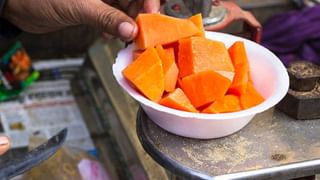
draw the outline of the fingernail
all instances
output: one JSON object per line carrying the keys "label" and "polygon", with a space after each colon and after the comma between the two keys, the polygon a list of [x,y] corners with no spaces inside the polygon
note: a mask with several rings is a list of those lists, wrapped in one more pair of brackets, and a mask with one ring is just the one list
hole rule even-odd
{"label": "fingernail", "polygon": [[118,27],[119,34],[124,38],[127,39],[132,39],[133,37],[134,32],[135,30],[135,26],[127,22],[122,22]]}
{"label": "fingernail", "polygon": [[160,13],[160,12],[159,8],[155,8],[155,7],[151,9],[151,13]]}
{"label": "fingernail", "polygon": [[0,137],[0,146],[9,144],[9,139],[7,137],[1,136]]}

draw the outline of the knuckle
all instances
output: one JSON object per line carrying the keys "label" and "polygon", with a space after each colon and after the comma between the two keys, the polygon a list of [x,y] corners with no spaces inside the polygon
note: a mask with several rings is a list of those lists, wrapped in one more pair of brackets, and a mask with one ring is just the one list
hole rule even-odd
{"label": "knuckle", "polygon": [[115,10],[107,10],[103,9],[105,10],[100,10],[97,16],[97,20],[96,21],[101,28],[103,29],[112,27],[116,25],[117,21],[117,17],[118,17],[122,16]]}

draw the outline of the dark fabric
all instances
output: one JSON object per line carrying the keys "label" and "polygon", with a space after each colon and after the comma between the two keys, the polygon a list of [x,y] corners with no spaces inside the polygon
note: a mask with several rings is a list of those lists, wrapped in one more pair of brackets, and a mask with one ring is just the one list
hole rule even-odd
{"label": "dark fabric", "polygon": [[1,18],[3,11],[4,8],[6,3],[6,0],[0,0],[0,43],[1,41],[1,40],[14,37],[18,35],[21,31],[16,27],[11,24],[5,20]]}
{"label": "dark fabric", "polygon": [[0,0],[0,17],[1,17],[5,4],[6,4],[6,0]]}
{"label": "dark fabric", "polygon": [[21,30],[11,24],[7,21],[3,19],[0,18],[0,43],[1,41],[2,40],[10,38],[13,38],[20,34]]}
{"label": "dark fabric", "polygon": [[266,22],[263,27],[262,40],[262,45],[263,45],[272,51],[287,65],[291,62],[297,60],[307,60],[316,64],[320,64],[320,5],[313,7],[309,7],[299,11],[294,11],[276,15]]}

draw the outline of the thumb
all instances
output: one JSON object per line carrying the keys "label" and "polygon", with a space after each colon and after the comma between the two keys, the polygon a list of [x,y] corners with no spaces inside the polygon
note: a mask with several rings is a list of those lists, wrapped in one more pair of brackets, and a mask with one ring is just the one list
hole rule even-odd
{"label": "thumb", "polygon": [[82,20],[86,24],[92,25],[100,29],[105,33],[106,33],[119,37],[124,40],[129,41],[133,39],[137,34],[137,30],[138,32],[137,26],[133,19],[132,19],[124,13],[123,12],[108,5],[99,0],[94,0],[96,1],[91,1],[92,3],[91,4],[86,6],[87,9],[85,9],[83,14],[82,15]]}
{"label": "thumb", "polygon": [[0,136],[0,155],[4,154],[10,147],[10,141],[9,141],[8,137],[4,136]]}

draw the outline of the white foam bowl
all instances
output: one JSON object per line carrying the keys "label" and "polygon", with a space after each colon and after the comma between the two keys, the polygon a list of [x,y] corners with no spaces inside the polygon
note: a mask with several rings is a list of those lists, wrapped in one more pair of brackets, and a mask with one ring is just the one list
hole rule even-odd
{"label": "white foam bowl", "polygon": [[205,139],[217,138],[229,135],[238,131],[248,124],[256,114],[267,110],[277,104],[286,94],[289,86],[289,78],[286,69],[282,63],[271,51],[256,43],[246,39],[227,34],[215,32],[206,32],[206,36],[207,38],[224,42],[227,47],[229,47],[236,41],[243,41],[247,51],[252,79],[256,88],[262,95],[266,99],[263,103],[251,108],[237,112],[216,114],[206,114],[186,112],[166,107],[158,104],[147,99],[132,87],[122,74],[122,70],[132,61],[132,51],[135,45],[131,45],[119,52],[113,68],[114,75],[117,81],[125,91],[129,93],[134,99],[138,101],[145,112],[151,120],[164,129],[170,132],[178,135],[192,138]]}

